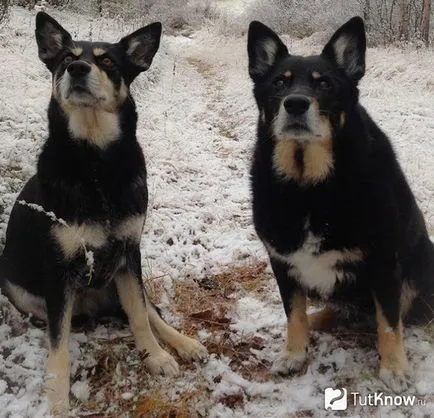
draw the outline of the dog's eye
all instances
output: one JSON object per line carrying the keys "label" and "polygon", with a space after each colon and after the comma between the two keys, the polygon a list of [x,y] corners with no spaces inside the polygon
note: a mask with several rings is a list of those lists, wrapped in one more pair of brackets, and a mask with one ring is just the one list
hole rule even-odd
{"label": "dog's eye", "polygon": [[274,80],[274,86],[278,88],[281,88],[285,86],[289,83],[289,79],[285,77],[278,77],[278,78]]}
{"label": "dog's eye", "polygon": [[108,67],[112,66],[114,64],[112,60],[110,58],[106,57],[102,60],[102,64]]}
{"label": "dog's eye", "polygon": [[64,62],[67,66],[68,65],[73,61],[73,57],[69,55],[64,58]]}
{"label": "dog's eye", "polygon": [[319,88],[322,90],[328,90],[332,87],[330,82],[326,79],[323,79],[319,80]]}

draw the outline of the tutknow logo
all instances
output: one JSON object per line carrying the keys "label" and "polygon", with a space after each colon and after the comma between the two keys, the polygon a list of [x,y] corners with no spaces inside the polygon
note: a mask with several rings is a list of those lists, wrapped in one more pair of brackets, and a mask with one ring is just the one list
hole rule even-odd
{"label": "tutknow logo", "polygon": [[413,406],[426,405],[426,400],[416,398],[416,395],[386,395],[382,392],[377,392],[372,394],[364,395],[360,394],[360,392],[351,392],[349,397],[347,396],[348,392],[346,388],[326,388],[324,395],[324,406],[326,410],[329,409],[336,411],[347,410],[349,399],[353,406]]}
{"label": "tutknow logo", "polygon": [[324,397],[325,401],[325,409],[331,409],[335,411],[341,411],[347,409],[347,389],[343,388],[340,389],[326,388]]}

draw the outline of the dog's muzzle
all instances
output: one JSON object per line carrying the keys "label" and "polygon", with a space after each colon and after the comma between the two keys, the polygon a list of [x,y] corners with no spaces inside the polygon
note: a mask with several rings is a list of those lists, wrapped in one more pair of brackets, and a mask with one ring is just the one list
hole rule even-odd
{"label": "dog's muzzle", "polygon": [[303,94],[291,94],[282,100],[277,118],[273,121],[273,130],[276,137],[280,139],[312,140],[312,139],[323,136],[323,131],[318,106],[314,99]]}
{"label": "dog's muzzle", "polygon": [[67,99],[73,93],[81,95],[82,93],[91,95],[91,92],[88,87],[88,82],[87,77],[91,71],[91,66],[87,63],[83,61],[75,61],[67,67],[67,72],[69,76],[69,89],[68,87]]}
{"label": "dog's muzzle", "polygon": [[286,111],[289,115],[293,117],[297,117],[301,116],[306,113],[309,108],[311,104],[311,100],[307,97],[302,95],[291,95],[286,98],[284,102],[284,106]]}
{"label": "dog's muzzle", "polygon": [[312,101],[309,97],[302,95],[290,95],[283,100],[283,109],[281,109],[281,131],[298,137],[312,134],[312,111],[311,107]]}
{"label": "dog's muzzle", "polygon": [[84,61],[73,61],[67,68],[67,70],[69,74],[72,79],[80,79],[89,74],[91,70],[91,66],[89,64]]}

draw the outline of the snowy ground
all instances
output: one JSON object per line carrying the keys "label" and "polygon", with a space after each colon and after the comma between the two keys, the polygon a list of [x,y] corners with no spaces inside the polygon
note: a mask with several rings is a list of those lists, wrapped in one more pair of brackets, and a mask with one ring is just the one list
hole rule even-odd
{"label": "snowy ground", "polygon": [[[256,123],[256,110],[247,73],[245,37],[218,37],[210,28],[187,37],[165,37],[152,69],[135,81],[134,91],[139,113],[139,138],[148,162],[151,206],[142,242],[143,264],[146,283],[171,323],[200,338],[213,354],[206,365],[184,366],[182,375],[176,379],[148,377],[143,371],[127,330],[114,325],[100,326],[91,332],[75,331],[70,345],[73,358],[74,415],[151,417],[156,416],[191,417],[294,417],[355,416],[434,417],[434,329],[406,329],[405,340],[416,382],[412,392],[427,405],[408,407],[350,407],[347,412],[325,412],[323,393],[328,386],[343,387],[366,394],[380,391],[389,392],[376,378],[378,359],[373,330],[360,333],[342,329],[329,333],[312,332],[309,367],[299,376],[290,378],[271,376],[267,370],[283,343],[285,322],[276,287],[265,262],[267,257],[252,228],[248,181],[248,170]],[[379,124],[390,136],[429,225],[430,231],[434,232],[434,115],[434,52],[422,50],[369,49],[367,74],[362,84],[362,101]],[[38,59],[34,37],[34,13],[14,8],[9,23],[0,29],[0,53],[2,58],[0,90],[0,239],[4,240],[5,228],[13,201],[24,182],[34,171],[36,158],[46,133],[46,108],[50,93],[50,75]],[[16,313],[5,298],[0,295],[0,417],[48,417],[46,402],[40,395],[47,353],[44,332]],[[137,27],[120,21],[86,19],[82,16],[60,13],[53,13],[75,37],[113,41]],[[299,54],[319,52],[325,40],[323,33],[304,40],[286,39],[291,50]]]}

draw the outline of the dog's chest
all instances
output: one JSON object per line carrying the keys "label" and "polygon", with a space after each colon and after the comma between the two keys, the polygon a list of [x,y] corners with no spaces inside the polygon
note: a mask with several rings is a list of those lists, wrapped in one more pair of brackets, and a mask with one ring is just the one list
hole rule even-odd
{"label": "dog's chest", "polygon": [[322,248],[324,242],[323,238],[314,234],[307,228],[306,233],[300,245],[294,251],[287,253],[278,252],[270,243],[264,242],[270,256],[284,263],[288,266],[288,275],[296,280],[304,287],[310,290],[313,290],[324,296],[330,295],[338,283],[347,280],[354,279],[354,275],[350,267],[362,261],[362,252],[356,248],[346,248],[323,251]]}
{"label": "dog's chest", "polygon": [[90,222],[61,224],[57,224],[52,227],[51,233],[55,241],[59,246],[65,259],[71,259],[80,251],[84,249],[101,249],[108,245],[114,241],[130,241],[134,243],[139,243],[145,219],[145,215],[137,214],[126,217],[119,221],[107,223]]}

